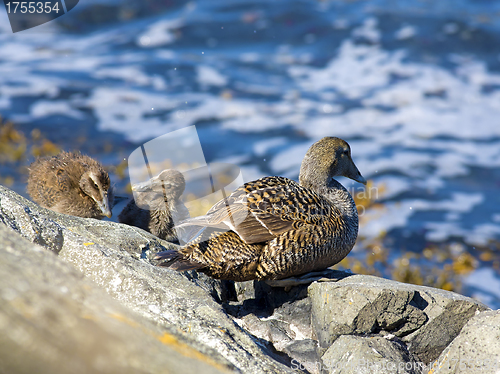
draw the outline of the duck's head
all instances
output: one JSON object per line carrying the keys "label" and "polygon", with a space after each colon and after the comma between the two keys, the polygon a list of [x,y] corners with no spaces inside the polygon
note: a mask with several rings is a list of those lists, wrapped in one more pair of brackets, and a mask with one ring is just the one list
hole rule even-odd
{"label": "duck's head", "polygon": [[312,145],[308,150],[303,160],[300,171],[299,180],[302,186],[320,186],[327,185],[331,178],[338,176],[343,176],[354,180],[363,184],[367,183],[366,179],[362,176],[351,158],[351,150],[349,144],[345,141],[336,137],[325,137]]}
{"label": "duck's head", "polygon": [[186,186],[183,174],[176,170],[171,169],[164,170],[158,175],[152,178],[146,182],[134,184],[131,190],[138,192],[152,192],[156,194],[160,194],[170,199],[177,200],[183,193]]}
{"label": "duck's head", "polygon": [[108,173],[101,169],[90,167],[90,169],[85,172],[80,179],[79,184],[82,191],[92,199],[102,212],[102,216],[105,216],[109,218],[112,216],[110,202],[113,203],[113,194]]}

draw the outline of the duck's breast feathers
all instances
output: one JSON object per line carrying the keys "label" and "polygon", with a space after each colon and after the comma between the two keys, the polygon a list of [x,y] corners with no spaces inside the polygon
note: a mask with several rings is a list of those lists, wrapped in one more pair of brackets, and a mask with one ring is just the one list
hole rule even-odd
{"label": "duck's breast feathers", "polygon": [[326,200],[312,190],[302,187],[296,182],[283,177],[266,177],[245,184],[226,198],[214,205],[204,217],[195,218],[192,222],[212,227],[226,227],[234,231],[248,244],[264,242],[271,240],[283,233],[306,224],[317,224],[330,215],[332,207]]}

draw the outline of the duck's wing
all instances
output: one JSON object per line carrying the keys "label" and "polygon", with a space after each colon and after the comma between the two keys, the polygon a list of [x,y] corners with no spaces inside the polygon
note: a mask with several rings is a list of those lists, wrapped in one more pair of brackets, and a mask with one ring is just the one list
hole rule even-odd
{"label": "duck's wing", "polygon": [[[283,177],[267,177],[247,183],[230,195],[213,206],[205,216],[193,218],[180,225],[181,230],[196,226],[200,227],[198,234],[205,227],[209,227],[232,230],[238,234],[245,243],[250,244],[268,241],[283,233],[293,229],[297,229],[307,223],[317,223],[328,214],[330,208],[329,204],[325,204],[325,200],[313,191],[301,186],[296,182]],[[191,230],[191,237],[196,236],[196,230]]]}

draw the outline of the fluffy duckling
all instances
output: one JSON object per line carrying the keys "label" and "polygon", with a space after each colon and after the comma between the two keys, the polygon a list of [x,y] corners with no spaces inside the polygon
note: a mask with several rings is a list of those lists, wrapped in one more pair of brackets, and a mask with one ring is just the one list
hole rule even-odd
{"label": "fluffy duckling", "polygon": [[63,152],[56,156],[36,159],[30,166],[27,187],[27,191],[33,201],[44,207],[57,212],[81,217],[101,219],[105,216],[110,218],[113,201],[113,191],[108,174],[100,163],[88,156],[79,153]]}
{"label": "fluffy duckling", "polygon": [[213,206],[206,215],[188,220],[177,228],[194,233],[191,241],[177,250],[171,250],[159,253],[157,259],[168,260],[159,265],[168,266],[178,271],[195,269],[216,278],[236,281],[259,280],[276,280],[325,269],[339,262],[350,252],[356,241],[358,230],[358,216],[355,203],[348,191],[332,177],[344,176],[361,183],[367,184],[352,160],[350,146],[344,140],[334,137],[325,137],[311,146],[305,155],[300,170],[299,183],[283,177],[272,176],[246,183],[230,195]]}
{"label": "fluffy duckling", "polygon": [[182,174],[175,170],[169,169],[163,171],[157,176],[144,183],[132,185],[132,190],[136,192],[135,195],[136,200],[132,199],[124,208],[118,217],[119,222],[129,225],[141,228],[160,238],[173,242],[177,242],[177,236],[175,228],[175,223],[189,218],[189,212],[180,199],[185,189],[185,180]]}

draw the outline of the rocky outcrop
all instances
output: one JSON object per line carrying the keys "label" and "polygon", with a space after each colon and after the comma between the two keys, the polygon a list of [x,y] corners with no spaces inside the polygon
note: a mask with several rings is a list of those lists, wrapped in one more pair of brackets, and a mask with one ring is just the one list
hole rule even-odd
{"label": "rocky outcrop", "polygon": [[330,346],[323,356],[322,360],[324,367],[328,373],[357,374],[385,374],[389,373],[402,374],[413,374],[421,372],[417,362],[408,351],[403,343],[397,340],[393,341],[389,334],[385,337],[377,336],[372,336],[368,337],[362,336],[342,335]]}
{"label": "rocky outcrop", "polygon": [[339,336],[352,334],[361,335],[385,332],[393,334],[405,342],[409,350],[418,360],[427,364],[436,359],[442,351],[458,334],[462,328],[475,313],[488,308],[467,297],[446,291],[432,288],[405,284],[376,277],[361,275],[352,275],[334,283],[328,282],[311,284],[308,291],[312,302],[312,324],[321,347],[327,349]]}
{"label": "rocky outcrop", "polygon": [[[87,278],[103,289],[124,307],[157,325],[168,327],[185,340],[195,350],[210,357],[216,363],[233,366],[235,370],[247,373],[264,373],[287,372],[292,370],[271,357],[272,353],[265,351],[227,315],[211,294],[218,294],[217,288],[222,289],[221,282],[204,281],[205,277],[188,276],[168,269],[152,266],[148,260],[155,252],[166,249],[172,245],[142,230],[117,223],[67,216],[41,208],[11,191],[0,186],[0,220],[10,229],[58,254],[58,261],[65,261],[77,269]],[[18,235],[12,232],[10,236],[14,242]],[[61,313],[70,313],[60,304]],[[36,272],[36,262],[29,271]],[[129,324],[137,324],[136,320],[130,318]],[[46,256],[54,256],[47,252]],[[117,338],[116,344],[121,344]],[[153,370],[149,372],[163,372]]]}
{"label": "rocky outcrop", "polygon": [[[116,223],[66,216],[41,208],[0,185],[0,257],[0,352],[14,352],[6,359],[0,359],[0,372],[53,372],[57,371],[74,372],[196,372],[286,373],[298,370],[307,373],[422,373],[444,357],[464,356],[464,341],[478,349],[469,351],[500,354],[499,344],[481,344],[482,329],[497,322],[485,306],[467,297],[441,290],[404,284],[379,278],[336,271],[326,272],[311,284],[294,285],[291,281],[284,287],[258,282],[237,283],[214,280],[196,272],[178,273],[169,269],[154,266],[153,255],[174,245],[136,228]],[[444,370],[445,364],[432,370]],[[492,340],[496,330],[490,328]]]}
{"label": "rocky outcrop", "polygon": [[434,374],[444,374],[467,373],[473,374],[494,373],[500,372],[500,310],[494,311],[487,311],[476,314],[465,326],[460,333],[442,353],[432,368]]}
{"label": "rocky outcrop", "polygon": [[0,225],[0,373],[110,373],[193,372],[228,373],[234,366],[206,348],[203,354],[193,343],[179,335],[174,329],[159,325],[125,307],[71,266],[43,248],[15,235],[4,226]]}
{"label": "rocky outcrop", "polygon": [[458,294],[433,288],[405,284],[371,276],[358,275],[337,271],[329,271],[321,280],[311,284],[294,287],[288,291],[282,288],[272,288],[262,283],[239,285],[246,290],[239,290],[239,294],[246,294],[248,298],[239,303],[230,302],[226,310],[233,315],[242,327],[280,351],[288,354],[292,366],[314,373],[349,373],[368,372],[420,373],[431,367],[443,350],[460,332],[462,328],[477,312],[490,309],[474,300]]}

